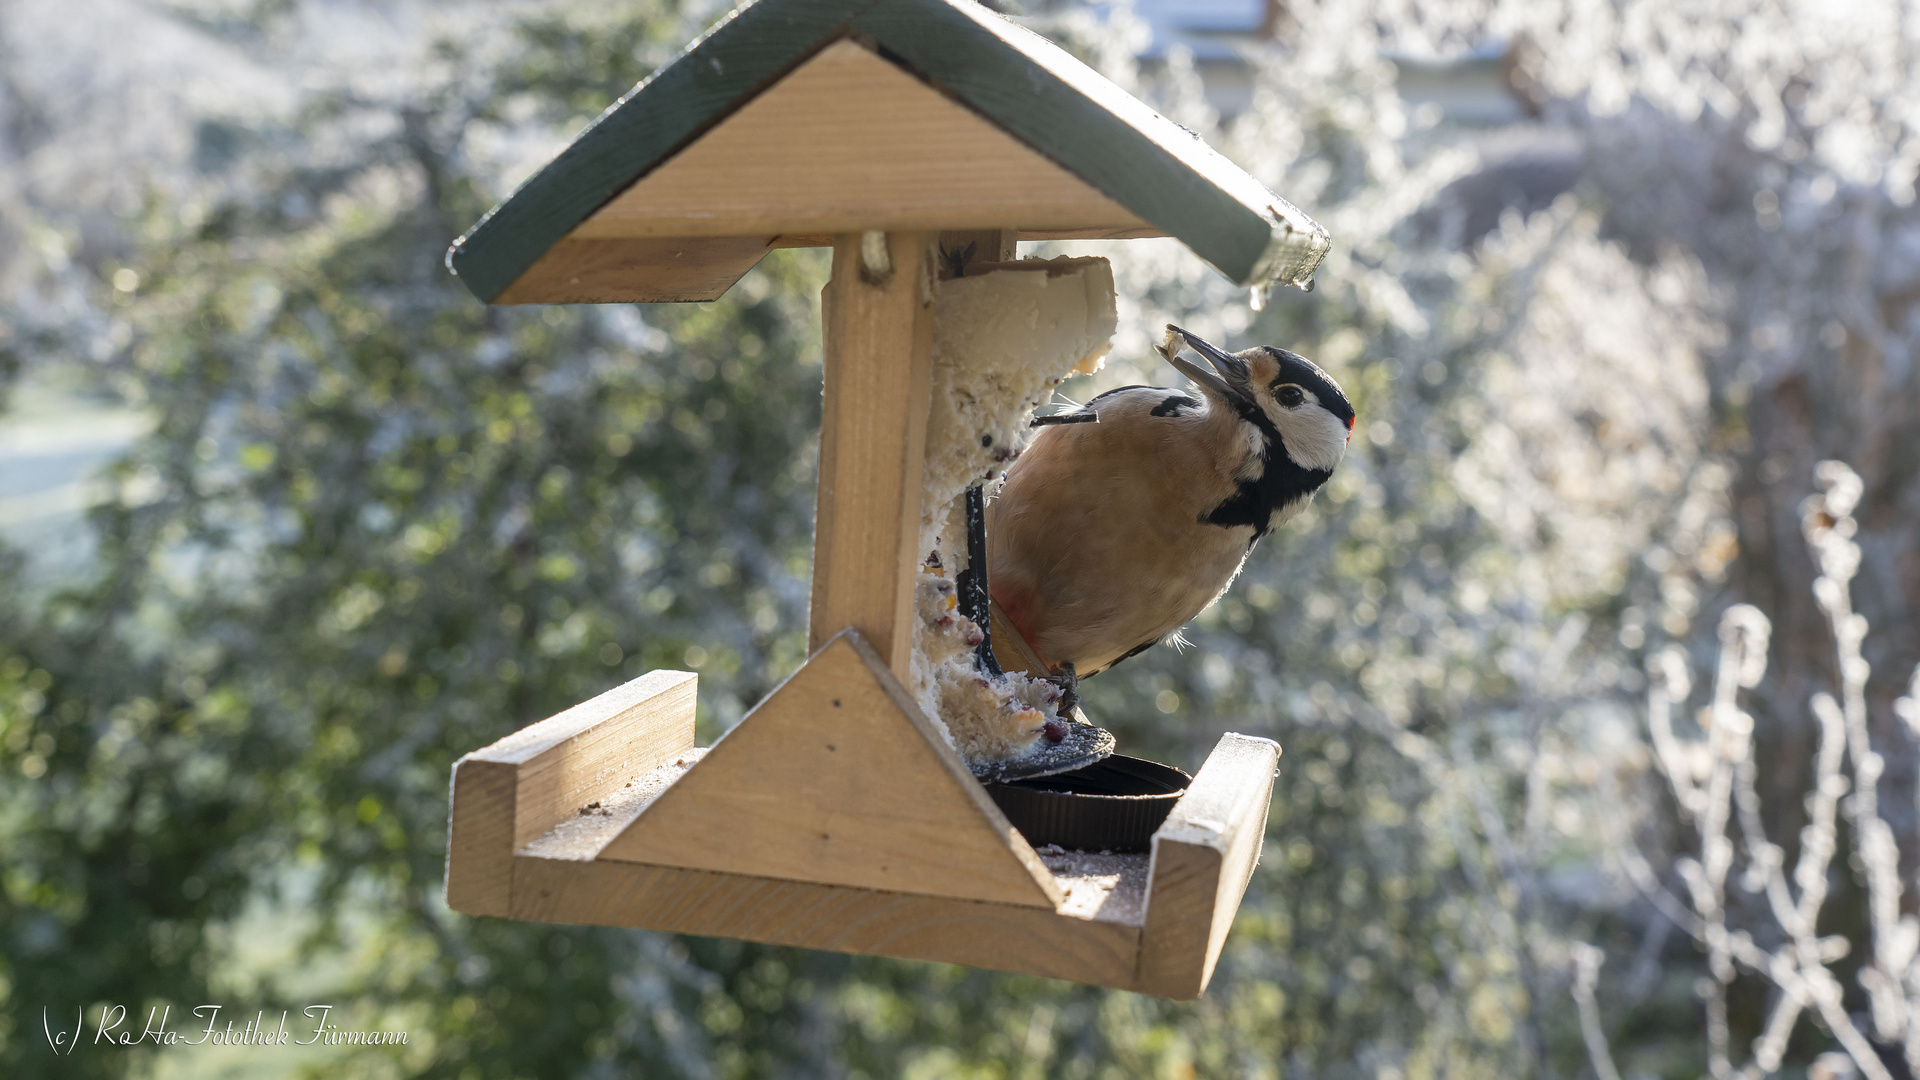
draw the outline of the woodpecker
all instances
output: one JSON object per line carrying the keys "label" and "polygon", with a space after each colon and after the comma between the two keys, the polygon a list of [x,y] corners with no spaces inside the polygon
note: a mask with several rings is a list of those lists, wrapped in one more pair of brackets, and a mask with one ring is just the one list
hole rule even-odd
{"label": "woodpecker", "polygon": [[[1168,637],[1223,595],[1258,539],[1300,512],[1331,476],[1349,444],[1356,414],[1339,384],[1311,361],[1283,349],[1262,346],[1231,354],[1171,324],[1162,356],[1197,386],[1198,395],[1169,387],[1129,386],[1102,393],[1074,411],[1047,418],[986,508],[988,586],[994,605],[1019,632],[1038,659],[1072,690],[1076,679],[1100,672]],[[1180,341],[1206,359],[1212,370],[1181,358]]]}

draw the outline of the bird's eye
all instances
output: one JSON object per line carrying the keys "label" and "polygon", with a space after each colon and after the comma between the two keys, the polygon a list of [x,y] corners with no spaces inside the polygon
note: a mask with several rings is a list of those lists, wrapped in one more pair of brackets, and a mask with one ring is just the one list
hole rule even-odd
{"label": "bird's eye", "polygon": [[1300,387],[1293,385],[1287,385],[1280,388],[1276,393],[1276,398],[1282,406],[1293,407],[1302,404],[1305,397],[1304,393]]}

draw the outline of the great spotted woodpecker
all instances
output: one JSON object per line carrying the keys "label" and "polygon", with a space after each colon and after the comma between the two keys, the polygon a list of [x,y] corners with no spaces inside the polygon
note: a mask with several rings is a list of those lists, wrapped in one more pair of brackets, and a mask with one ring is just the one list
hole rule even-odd
{"label": "great spotted woodpecker", "polygon": [[[1129,386],[1103,393],[1072,412],[1036,421],[1046,425],[1006,474],[1004,485],[986,507],[987,578],[993,602],[1041,661],[1074,690],[1074,679],[1098,673],[1170,636],[1223,595],[1257,540],[1302,510],[1331,476],[1349,444],[1356,414],[1339,384],[1312,362],[1287,350],[1262,346],[1230,354],[1178,327],[1170,325],[1162,356],[1197,385],[1199,395],[1168,387]],[[1180,357],[1182,342],[1208,361],[1210,370]]]}

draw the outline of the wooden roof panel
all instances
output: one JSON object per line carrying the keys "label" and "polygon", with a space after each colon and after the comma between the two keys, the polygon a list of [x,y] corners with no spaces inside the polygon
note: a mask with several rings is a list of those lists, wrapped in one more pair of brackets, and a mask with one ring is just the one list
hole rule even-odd
{"label": "wooden roof panel", "polygon": [[640,236],[823,234],[867,230],[993,228],[1069,230],[1143,228],[1147,223],[1073,174],[851,38],[823,49],[600,209],[569,235],[582,239]]}
{"label": "wooden roof panel", "polygon": [[[1191,134],[1154,112],[1048,41],[967,0],[758,0],[735,11],[673,62],[617,102],[555,159],[453,245],[447,262],[477,296],[492,303],[562,300],[578,295],[535,286],[576,276],[550,254],[563,243],[641,236],[653,243],[675,230],[682,249],[702,236],[732,236],[725,253],[704,257],[699,287],[613,289],[624,299],[694,298],[753,264],[737,237],[758,233],[815,235],[840,230],[906,227],[1018,227],[1025,236],[1173,235],[1236,283],[1304,283],[1330,244],[1323,228]],[[649,183],[655,172],[671,175],[680,156],[820,51],[849,36],[875,47],[924,90],[921,101],[945,95],[949,117],[969,116],[1011,137],[994,145],[1023,144],[1030,156],[1013,155],[1035,180],[1030,207],[1009,206],[1005,186],[978,185],[970,203],[951,199],[934,207],[944,220],[819,214],[813,222],[788,228],[772,209],[754,222],[714,209],[701,218],[685,187]],[[725,191],[710,189],[714,205],[740,208],[750,197],[780,201],[763,180],[781,177],[783,165],[770,161],[760,175],[738,170]],[[938,154],[930,161],[873,162],[899,177],[942,164],[964,168],[965,156]],[[891,100],[842,99],[847,120],[883,111]],[[1050,163],[1095,194],[1091,200],[1037,164]],[[1064,215],[1054,221],[999,217],[1016,209]],[[682,201],[666,215],[647,200],[671,192]],[[1095,220],[1110,212],[1108,203],[1122,211],[1119,220]],[[611,265],[611,255],[596,249],[598,265]],[[735,141],[735,160],[751,159]]]}
{"label": "wooden roof panel", "polygon": [[447,264],[477,297],[490,303],[594,211],[766,84],[846,32],[848,18],[882,0],[764,0],[735,9],[672,61],[612,104],[559,154],[486,215],[448,249]]}
{"label": "wooden roof panel", "polygon": [[1238,284],[1304,284],[1331,244],[1324,228],[1187,130],[1158,113],[1050,41],[968,0],[891,0],[864,11],[854,23],[932,81],[1183,243]]}

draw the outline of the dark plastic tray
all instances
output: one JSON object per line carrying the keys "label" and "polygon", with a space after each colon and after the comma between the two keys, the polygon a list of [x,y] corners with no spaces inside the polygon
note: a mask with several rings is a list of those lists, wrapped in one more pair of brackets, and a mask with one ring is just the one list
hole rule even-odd
{"label": "dark plastic tray", "polygon": [[1041,778],[986,784],[986,790],[1017,830],[1035,847],[1051,844],[1070,850],[1123,853],[1148,851],[1151,838],[1191,782],[1191,777],[1177,768],[1142,759],[1114,755],[1081,769]]}

